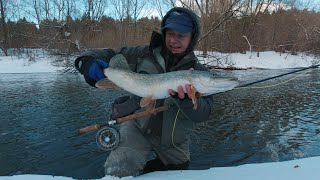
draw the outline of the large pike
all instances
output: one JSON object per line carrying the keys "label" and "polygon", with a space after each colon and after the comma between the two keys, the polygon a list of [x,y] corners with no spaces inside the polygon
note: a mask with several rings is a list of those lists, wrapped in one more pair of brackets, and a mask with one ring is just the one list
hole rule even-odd
{"label": "large pike", "polygon": [[196,102],[198,96],[205,96],[231,90],[239,84],[234,78],[228,78],[214,77],[214,75],[208,71],[188,70],[175,71],[166,73],[158,74],[142,74],[131,71],[129,66],[126,60],[123,55],[117,55],[118,57],[113,58],[109,65],[109,67],[104,70],[104,74],[108,77],[100,81],[96,85],[96,87],[105,89],[114,88],[115,85],[133,94],[138,96],[143,97],[140,103],[140,106],[143,107],[147,106],[151,101],[158,99],[163,99],[169,97],[168,89],[171,89],[177,92],[178,90],[178,86],[181,85],[186,93],[185,84],[190,84],[191,86],[193,97],[192,95],[192,99],[194,106],[195,110],[197,106]]}

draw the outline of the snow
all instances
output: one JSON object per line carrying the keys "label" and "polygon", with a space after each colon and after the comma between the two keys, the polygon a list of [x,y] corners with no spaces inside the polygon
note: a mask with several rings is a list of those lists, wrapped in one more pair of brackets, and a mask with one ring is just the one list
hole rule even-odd
{"label": "snow", "polygon": [[[216,167],[206,170],[187,170],[155,172],[150,173],[136,177],[125,177],[120,179],[135,179],[139,180],[158,179],[164,179],[168,180],[172,179],[200,179],[204,180],[208,179],[223,180],[268,180],[279,179],[302,180],[302,179],[315,180],[320,178],[319,163],[320,165],[320,156],[289,161],[255,164],[249,164],[232,167]],[[216,65],[218,64],[225,67],[230,66],[241,68],[256,68],[275,69],[288,68],[307,67],[312,65],[319,64],[319,60],[312,55],[298,54],[300,55],[282,54],[271,52],[261,52],[258,58],[256,53],[252,53],[248,52],[245,54],[236,53],[232,54],[217,53],[209,54],[219,58],[219,63],[215,62],[211,62],[213,58],[198,58],[201,62],[212,65]],[[16,57],[8,57],[0,56],[0,73],[27,73],[50,72],[55,72],[62,69],[61,67],[56,67],[51,64],[51,60],[48,58],[37,59],[33,62],[29,62],[28,59],[20,59]],[[24,174],[26,175],[4,176],[0,176],[0,180],[52,180],[68,180],[73,178],[47,175],[42,175]],[[101,179],[104,180],[116,180],[121,178],[106,176]]]}
{"label": "snow", "polygon": [[[207,58],[199,57],[199,61],[206,64],[211,65],[218,65],[224,67],[232,66],[239,68],[257,68],[274,69],[293,68],[304,67],[308,67],[314,64],[319,64],[319,60],[313,56],[304,54],[294,55],[288,54],[290,53],[281,54],[274,52],[269,51],[267,52],[261,52],[258,58],[256,52],[252,53],[248,52],[245,54],[235,53],[231,54],[225,53],[210,53],[210,56]],[[22,73],[55,72],[64,68],[52,66],[52,60],[44,57],[39,58],[35,58],[35,61],[30,61],[29,58],[19,58],[15,56],[0,56],[0,73]],[[219,63],[217,63],[216,58],[219,58]],[[196,52],[196,54],[200,54],[200,52]]]}
{"label": "snow", "polygon": [[49,72],[55,72],[62,69],[61,67],[57,67],[52,65],[51,63],[51,59],[45,58],[38,58],[34,61],[30,61],[30,59],[28,58],[19,58],[16,56],[0,56],[0,73],[30,73]]}
{"label": "snow", "polygon": [[[286,179],[295,180],[301,180],[305,179],[312,180],[318,180],[320,176],[319,167],[320,157],[312,157],[310,158],[300,159],[296,160],[280,162],[265,163],[257,164],[248,164],[239,166],[231,167],[225,167],[211,168],[207,170],[184,170],[170,171],[154,172],[146,174],[136,177],[129,177],[119,178],[111,176],[106,176],[100,179],[103,180],[116,180],[120,179],[147,180],[163,179],[168,180],[174,180],[178,179],[189,180],[195,180],[199,179],[204,180],[210,179],[221,180],[275,180],[279,179],[288,180]],[[17,175],[13,176],[8,176],[0,177],[1,180],[52,180],[71,180],[72,178],[58,176],[54,177],[49,175]]]}
{"label": "snow", "polygon": [[[232,66],[237,68],[241,68],[245,69],[250,68],[278,69],[291,68],[308,67],[319,61],[317,58],[312,55],[308,55],[304,54],[293,55],[289,53],[284,53],[280,54],[275,52],[268,51],[266,52],[260,52],[257,58],[257,52],[249,53],[251,52],[246,52],[246,54],[236,53],[228,54],[230,53],[220,53],[216,52],[208,54],[212,57],[208,58],[198,58],[202,62],[211,65],[219,65],[225,67]],[[212,58],[213,57],[218,58],[220,63],[217,63],[217,61],[213,61]],[[198,51],[196,54],[200,54]]]}

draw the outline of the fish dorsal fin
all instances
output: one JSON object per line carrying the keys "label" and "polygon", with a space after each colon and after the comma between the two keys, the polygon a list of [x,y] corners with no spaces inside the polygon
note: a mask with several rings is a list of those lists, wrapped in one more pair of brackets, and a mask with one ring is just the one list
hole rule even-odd
{"label": "fish dorsal fin", "polygon": [[118,89],[119,87],[112,82],[107,78],[105,78],[99,81],[95,84],[96,87],[102,89]]}
{"label": "fish dorsal fin", "polygon": [[116,54],[118,55],[113,56],[110,61],[109,63],[109,67],[115,69],[130,70],[131,70],[129,65],[125,57],[121,54]]}

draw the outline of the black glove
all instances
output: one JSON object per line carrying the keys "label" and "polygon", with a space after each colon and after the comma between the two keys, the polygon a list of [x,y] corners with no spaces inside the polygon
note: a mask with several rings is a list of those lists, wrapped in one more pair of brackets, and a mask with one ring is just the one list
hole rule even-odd
{"label": "black glove", "polygon": [[140,108],[140,101],[141,97],[135,96],[124,96],[116,99],[115,100],[112,107],[112,113],[111,118],[114,119],[115,119],[126,116],[131,114]]}
{"label": "black glove", "polygon": [[75,65],[78,70],[83,74],[86,82],[90,85],[94,87],[95,87],[96,82],[106,77],[103,72],[104,69],[108,67],[108,63],[104,61],[99,59],[95,59],[92,57],[93,58],[89,58],[78,61]]}

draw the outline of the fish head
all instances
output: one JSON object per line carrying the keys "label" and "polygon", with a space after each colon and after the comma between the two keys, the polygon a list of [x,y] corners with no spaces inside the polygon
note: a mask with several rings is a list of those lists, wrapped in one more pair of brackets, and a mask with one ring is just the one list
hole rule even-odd
{"label": "fish head", "polygon": [[203,96],[205,96],[222,92],[228,91],[234,88],[240,84],[236,78],[218,77],[214,76],[212,73],[208,72],[206,73],[201,73],[194,78],[193,77],[192,84],[199,93]]}

